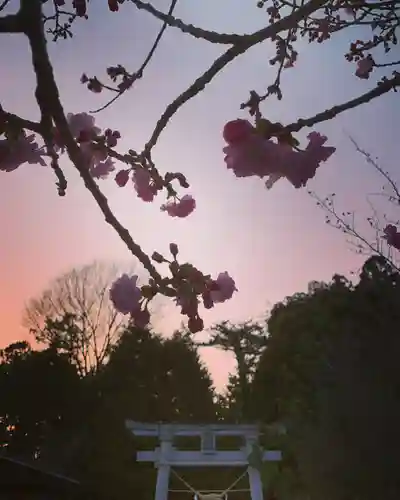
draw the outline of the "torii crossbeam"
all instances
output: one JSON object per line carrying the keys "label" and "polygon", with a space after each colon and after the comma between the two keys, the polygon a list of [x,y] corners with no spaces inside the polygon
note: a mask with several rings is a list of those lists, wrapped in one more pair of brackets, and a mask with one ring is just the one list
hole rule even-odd
{"label": "torii crossbeam", "polygon": [[[251,496],[251,500],[263,500],[263,488],[259,470],[249,465],[248,458],[253,449],[254,445],[258,446],[260,432],[257,425],[229,425],[219,424],[203,425],[181,424],[150,424],[126,421],[126,427],[136,436],[141,437],[150,436],[159,438],[161,444],[153,451],[142,451],[137,453],[137,462],[153,462],[158,469],[155,500],[167,500],[168,496],[170,472],[172,467],[207,467],[212,466],[247,467]],[[201,440],[201,449],[197,451],[182,451],[173,446],[175,436],[199,436]],[[223,451],[216,448],[216,436],[235,436],[242,437],[245,444],[241,449],[230,451]],[[262,456],[263,461],[281,461],[281,451],[273,451],[263,451]]]}

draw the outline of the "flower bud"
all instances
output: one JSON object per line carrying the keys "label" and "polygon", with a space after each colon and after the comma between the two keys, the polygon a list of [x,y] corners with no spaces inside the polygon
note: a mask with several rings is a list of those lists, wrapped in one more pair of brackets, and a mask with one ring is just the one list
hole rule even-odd
{"label": "flower bud", "polygon": [[175,259],[178,254],[178,248],[177,244],[173,243],[170,243],[170,247],[169,245],[171,255],[172,255]]}
{"label": "flower bud", "polygon": [[188,327],[191,333],[197,333],[203,330],[204,328],[204,323],[202,319],[202,318],[198,317],[190,317],[188,321]]}
{"label": "flower bud", "polygon": [[141,310],[139,309],[132,314],[132,319],[134,323],[135,326],[142,329],[146,328],[150,321],[150,314],[148,310],[147,309]]}
{"label": "flower bud", "polygon": [[116,174],[115,179],[116,182],[119,187],[124,187],[127,183],[129,179],[130,173],[130,171],[128,170],[121,170]]}
{"label": "flower bud", "polygon": [[142,295],[145,299],[151,300],[157,293],[157,290],[151,286],[147,285],[145,285],[141,287],[141,291]]}
{"label": "flower bud", "polygon": [[212,299],[211,294],[209,291],[207,291],[202,294],[203,304],[206,309],[210,309],[213,308],[214,304]]}
{"label": "flower bud", "polygon": [[152,259],[156,262],[159,263],[163,263],[165,260],[163,256],[159,253],[158,252],[154,252],[152,255]]}

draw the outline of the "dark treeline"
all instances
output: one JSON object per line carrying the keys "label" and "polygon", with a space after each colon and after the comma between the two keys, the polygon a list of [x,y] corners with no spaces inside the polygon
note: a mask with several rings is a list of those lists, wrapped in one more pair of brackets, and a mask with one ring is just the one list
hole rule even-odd
{"label": "dark treeline", "polygon": [[[154,466],[135,463],[135,449],[155,446],[149,441],[136,442],[124,427],[125,419],[150,422],[256,422],[262,425],[264,446],[271,448],[281,447],[285,460],[278,466],[267,466],[262,469],[266,499],[355,500],[398,499],[400,495],[400,477],[397,472],[399,437],[398,423],[400,415],[400,376],[398,366],[400,354],[400,276],[382,259],[373,256],[365,264],[355,285],[339,275],[329,283],[313,283],[308,292],[294,295],[274,307],[264,324],[252,323],[237,325],[222,323],[214,328],[207,346],[231,351],[237,360],[237,373],[233,374],[224,394],[216,394],[209,373],[200,360],[196,342],[187,332],[177,332],[170,338],[164,338],[149,330],[141,330],[122,323],[118,334],[101,358],[82,371],[86,344],[96,342],[72,313],[48,319],[35,336],[43,340],[39,350],[24,342],[13,343],[0,352],[0,445],[4,454],[31,462],[78,479],[95,499],[153,499],[156,476]],[[224,489],[238,475],[236,470],[187,471],[184,476],[198,489]],[[173,500],[187,500],[190,495],[172,494]],[[246,494],[234,493],[233,500],[248,498]],[[173,479],[173,487],[183,487]]]}

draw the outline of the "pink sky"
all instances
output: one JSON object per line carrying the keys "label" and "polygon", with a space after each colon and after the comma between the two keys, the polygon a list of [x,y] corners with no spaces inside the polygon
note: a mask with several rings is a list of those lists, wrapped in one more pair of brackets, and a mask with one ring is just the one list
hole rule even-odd
{"label": "pink sky", "polygon": [[[207,326],[219,320],[241,321],[260,316],[276,302],[296,292],[305,290],[310,280],[327,280],[336,272],[345,273],[358,268],[361,262],[347,247],[344,237],[324,224],[324,217],[304,190],[296,191],[283,181],[268,193],[260,180],[238,180],[224,167],[221,132],[224,122],[243,115],[238,107],[253,87],[261,91],[274,79],[274,68],[267,63],[274,49],[267,44],[256,48],[226,69],[204,92],[179,111],[163,134],[153,156],[159,169],[181,171],[188,177],[198,208],[187,220],[175,220],[160,212],[159,207],[165,200],[162,195],[151,205],[137,199],[132,187],[118,188],[111,179],[100,184],[117,216],[146,251],[166,252],[171,241],[178,243],[183,258],[191,261],[205,272],[213,274],[226,270],[235,278],[239,291],[230,302],[219,306],[204,315]],[[74,266],[90,263],[94,259],[130,262],[130,253],[103,219],[100,212],[71,166],[64,160],[69,186],[66,198],[58,198],[52,172],[40,166],[24,165],[16,172],[0,175],[0,222],[2,229],[0,252],[0,345],[27,337],[21,326],[21,312],[25,301],[40,292],[52,278]],[[92,3],[90,20],[77,24],[74,39],[51,46],[51,53],[66,112],[88,111],[103,104],[108,96],[91,94],[78,82],[82,72],[103,76],[108,65],[125,64],[130,69],[137,68],[151,44],[159,25],[146,13],[136,11],[133,5],[124,4],[121,14],[109,14],[102,2]],[[181,92],[208,66],[222,50],[170,29],[145,78],[113,106],[97,116],[99,126],[120,130],[123,138],[118,150],[140,149],[149,137],[157,119],[168,103]],[[396,148],[395,133],[400,124],[396,95],[390,95],[318,127],[339,150],[309,186],[323,195],[335,191],[346,209],[357,208],[364,211],[363,196],[376,188],[377,179],[346,138],[349,131],[374,154],[379,155],[386,169],[395,168]],[[284,100],[278,104],[273,98],[265,106],[266,115],[287,124],[300,116],[305,117],[367,91],[375,82],[356,80],[353,66],[343,59],[349,39],[338,34],[331,43],[311,46],[301,43],[298,68],[287,72],[284,79]],[[5,109],[29,118],[38,118],[33,95],[34,83],[26,40],[16,36],[9,37],[0,47],[3,72],[0,81],[1,102]],[[238,0],[220,0],[217,7],[211,0],[184,0],[176,14],[195,25],[223,31],[251,31],[265,22],[255,4]],[[228,356],[209,351],[205,357],[219,387],[234,364]],[[172,306],[165,311],[157,327],[167,334],[180,325],[181,317]],[[154,5],[167,11],[167,1],[159,0]]]}

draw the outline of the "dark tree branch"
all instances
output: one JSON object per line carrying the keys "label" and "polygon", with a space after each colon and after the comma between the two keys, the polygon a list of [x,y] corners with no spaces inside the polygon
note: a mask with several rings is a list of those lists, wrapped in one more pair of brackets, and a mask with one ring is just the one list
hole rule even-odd
{"label": "dark tree branch", "polygon": [[320,123],[331,119],[343,112],[352,109],[368,102],[400,86],[400,74],[395,74],[395,76],[380,83],[372,90],[354,99],[340,105],[335,106],[323,112],[319,113],[312,117],[305,119],[301,119],[296,122],[285,127],[286,130],[290,132],[296,132],[305,127],[311,127],[318,123]]}
{"label": "dark tree branch", "polygon": [[[251,46],[256,44],[271,37],[270,32],[272,26],[270,25],[251,34],[242,34],[244,35],[220,33],[207,30],[187,24],[173,16],[162,13],[149,3],[141,0],[130,0],[136,5],[138,9],[142,9],[147,11],[157,18],[167,23],[169,26],[178,28],[183,32],[191,35],[196,38],[204,39],[212,43],[234,45],[236,44],[247,43]],[[327,2],[327,0],[319,2],[318,6],[312,9],[310,13],[306,16],[301,14],[298,21],[306,17]],[[301,7],[297,10],[307,9],[308,4]],[[283,31],[289,28],[283,28],[278,31]],[[288,16],[283,19],[286,19],[291,16]]]}
{"label": "dark tree branch", "polygon": [[374,66],[379,68],[390,67],[400,64],[400,60],[399,60],[392,62],[388,63],[384,63],[378,64],[375,63]]}
{"label": "dark tree branch", "polygon": [[[57,186],[59,195],[62,196],[66,195],[67,182],[63,172],[58,162],[58,156],[54,147],[52,110],[49,102],[47,98],[47,85],[42,73],[35,70],[41,66],[41,53],[39,48],[42,43],[38,35],[35,31],[35,27],[31,27],[31,12],[27,7],[25,1],[21,1],[21,8],[20,15],[24,32],[28,37],[31,45],[33,66],[37,77],[37,86],[35,91],[35,95],[41,114],[41,134],[43,138],[49,155],[51,159],[51,166],[57,178]],[[43,30],[42,17],[41,19],[41,30]],[[40,13],[41,15],[41,8],[39,8]]]}
{"label": "dark tree branch", "polygon": [[17,128],[30,130],[36,133],[41,134],[42,132],[42,128],[40,123],[21,118],[15,114],[4,111],[4,110],[0,104],[0,122],[7,122],[11,124],[16,126]]}
{"label": "dark tree branch", "polygon": [[168,26],[178,28],[183,32],[191,35],[196,38],[206,40],[212,43],[223,44],[235,44],[241,42],[243,38],[250,35],[224,34],[218,33],[193,26],[192,24],[186,24],[180,19],[176,18],[169,13],[165,14],[157,9],[149,3],[141,0],[130,0],[135,4],[138,9],[142,10],[142,9],[153,15],[153,16],[167,24]]}
{"label": "dark tree branch", "polygon": [[42,20],[42,9],[41,0],[21,0],[25,20],[24,27],[24,32],[28,37],[32,53],[33,62],[37,80],[37,84],[46,89],[47,105],[52,114],[55,124],[63,139],[69,158],[78,171],[85,185],[97,203],[105,218],[106,222],[112,226],[131,252],[143,265],[157,284],[159,284],[161,293],[167,296],[175,296],[175,291],[162,283],[162,278],[153,265],[150,259],[133,239],[128,231],[118,220],[111,211],[106,198],[90,174],[81,151],[70,131],[61,102],[51,63],[50,63]]}
{"label": "dark tree branch", "polygon": [[6,16],[0,17],[0,33],[22,33],[22,29],[20,16],[18,12],[17,14],[8,15]]}
{"label": "dark tree branch", "polygon": [[168,106],[156,125],[151,137],[145,147],[145,151],[148,152],[152,149],[158,140],[161,133],[171,118],[186,102],[203,90],[208,83],[226,66],[233,60],[253,46],[275,36],[279,33],[287,30],[293,27],[302,19],[308,16],[324,4],[327,0],[310,0],[309,2],[290,15],[260,31],[246,37],[239,43],[230,48],[218,58],[214,62],[208,70],[202,75],[186,90]]}
{"label": "dark tree branch", "polygon": [[[135,81],[143,77],[143,73],[147,66],[151,60],[157,48],[168,25],[165,21],[155,40],[147,56],[138,71],[134,73],[131,81],[129,87],[128,87],[121,91],[119,91],[117,95],[102,107],[92,112],[92,113],[96,113],[102,111],[111,105],[129,89],[130,89]],[[172,14],[176,6],[177,0],[172,0],[168,14],[168,16]]]}

